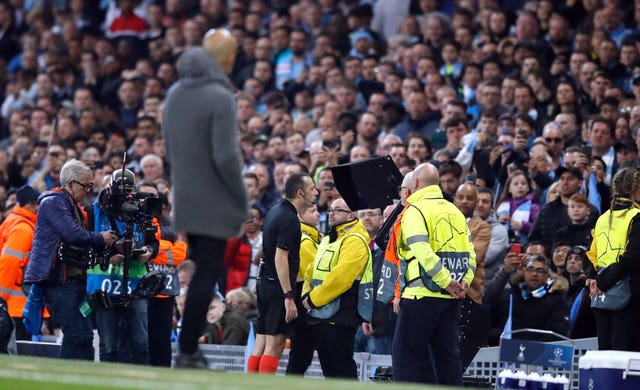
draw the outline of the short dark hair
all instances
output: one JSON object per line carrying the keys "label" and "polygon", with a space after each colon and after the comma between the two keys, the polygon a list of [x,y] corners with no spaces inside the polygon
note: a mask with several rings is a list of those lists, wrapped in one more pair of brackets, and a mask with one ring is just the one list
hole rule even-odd
{"label": "short dark hair", "polygon": [[294,199],[296,196],[298,190],[302,190],[303,192],[306,190],[304,177],[310,177],[310,175],[306,173],[295,173],[290,176],[287,180],[285,184],[285,197],[288,199]]}
{"label": "short dark hair", "polygon": [[452,127],[456,127],[462,124],[467,128],[468,128],[467,122],[466,121],[463,117],[459,115],[455,115],[444,123],[443,127],[445,131],[449,128]]}
{"label": "short dark hair", "polygon": [[604,123],[609,128],[611,136],[614,137],[615,135],[615,125],[609,120],[603,116],[601,115],[595,115],[591,120],[591,124],[589,128],[590,133],[595,123]]}
{"label": "short dark hair", "polygon": [[439,176],[442,176],[449,173],[453,175],[454,177],[459,178],[462,176],[462,169],[461,165],[457,162],[452,160],[449,160],[444,162],[440,165],[439,172]]}
{"label": "short dark hair", "polygon": [[477,188],[477,193],[479,194],[483,193],[485,194],[489,194],[493,200],[493,195],[494,195],[492,190],[487,187],[482,186]]}

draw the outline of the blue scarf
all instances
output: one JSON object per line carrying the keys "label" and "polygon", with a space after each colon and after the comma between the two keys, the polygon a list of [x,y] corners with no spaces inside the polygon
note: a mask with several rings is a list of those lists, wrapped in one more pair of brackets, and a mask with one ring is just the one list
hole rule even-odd
{"label": "blue scarf", "polygon": [[554,278],[549,278],[546,283],[537,289],[532,291],[528,291],[525,287],[523,282],[520,283],[519,286],[521,290],[522,299],[526,300],[532,297],[535,298],[542,298],[547,294],[554,282]]}

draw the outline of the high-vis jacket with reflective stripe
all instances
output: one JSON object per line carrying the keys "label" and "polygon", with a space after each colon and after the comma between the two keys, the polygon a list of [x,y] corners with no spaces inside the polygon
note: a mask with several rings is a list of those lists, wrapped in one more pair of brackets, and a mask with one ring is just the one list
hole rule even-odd
{"label": "high-vis jacket with reflective stripe", "polygon": [[[594,237],[590,252],[596,255],[594,264],[599,271],[618,261],[619,257],[625,252],[627,246],[629,230],[632,220],[640,211],[636,206],[631,208],[618,210],[609,210],[599,217],[594,230]],[[611,223],[609,223],[611,213]]]}
{"label": "high-vis jacket with reflective stripe", "polygon": [[307,269],[313,262],[316,255],[318,246],[320,241],[320,232],[314,227],[301,222],[301,233],[302,231],[300,249],[300,265],[297,277],[297,282],[303,282],[305,273]]}
{"label": "high-vis jacket with reflective stripe", "polygon": [[[322,239],[312,266],[306,270],[303,294],[310,290],[309,297],[309,303],[314,309],[308,313],[312,317],[326,320],[343,317],[346,323],[354,322],[358,315],[366,321],[370,321],[370,314],[373,302],[371,259],[371,252],[369,246],[369,236],[361,221],[356,219],[336,227],[337,237],[334,241],[330,241],[330,237],[326,236]],[[365,291],[368,285],[369,291]]]}
{"label": "high-vis jacket with reflective stripe", "polygon": [[27,297],[22,289],[23,271],[28,262],[32,246],[35,228],[36,214],[28,209],[16,205],[13,210],[0,226],[0,246],[2,250],[0,253],[0,295],[7,301],[8,305],[9,313],[11,317],[22,317],[22,313]]}
{"label": "high-vis jacket with reflective stripe", "polygon": [[476,267],[475,253],[465,217],[454,204],[444,199],[440,188],[436,184],[418,190],[407,199],[410,205],[405,211],[401,220],[401,234],[398,242],[399,258],[406,263],[406,269],[401,276],[402,298],[419,298],[423,297],[454,298],[444,291],[453,278],[471,285]]}

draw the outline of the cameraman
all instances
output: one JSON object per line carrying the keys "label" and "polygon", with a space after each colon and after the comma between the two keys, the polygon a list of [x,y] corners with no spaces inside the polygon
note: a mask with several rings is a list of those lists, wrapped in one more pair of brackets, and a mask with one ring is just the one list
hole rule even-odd
{"label": "cameraman", "polygon": [[[80,313],[79,307],[85,298],[86,280],[86,269],[82,263],[89,260],[89,247],[102,250],[105,245],[109,246],[118,238],[107,230],[99,233],[87,231],[86,215],[78,204],[87,199],[92,189],[92,173],[89,167],[77,160],[70,160],[63,167],[60,174],[61,188],[43,193],[39,198],[39,211],[37,215],[35,232],[30,260],[25,271],[24,284],[41,284],[48,310],[60,325],[64,336],[59,354],[60,358],[94,360],[92,320]],[[77,250],[72,253],[64,250],[69,245],[75,245]]]}
{"label": "cameraman", "polygon": [[[174,230],[172,220],[162,214],[153,220],[157,227],[156,237],[159,242],[159,253],[148,265],[148,270],[158,272],[164,275],[164,289],[153,298],[148,300],[148,333],[150,356],[150,365],[171,367],[171,339],[173,312],[175,299],[180,293],[180,285],[178,277],[177,268],[186,258],[187,252],[187,243],[182,240]],[[138,193],[145,193],[154,198],[159,198],[158,188],[153,181],[146,179],[137,184]],[[169,207],[167,197],[160,198],[164,206]]]}
{"label": "cameraman", "polygon": [[[120,201],[135,202],[135,176],[130,170],[120,169],[112,174],[110,186],[101,193],[98,200],[86,208],[89,219],[89,229],[94,231],[110,229],[123,239],[127,224],[134,225],[127,227],[133,229],[133,242],[130,251],[131,258],[127,259],[129,275],[128,286],[124,286],[123,274],[125,261],[125,240],[118,240],[107,255],[108,267],[103,271],[101,267],[95,267],[87,272],[87,292],[96,310],[96,322],[100,340],[100,361],[121,362],[148,365],[149,360],[147,300],[129,296],[122,297],[126,287],[129,295],[133,292],[142,278],[147,274],[147,262],[158,254],[159,245],[154,232],[146,229],[138,233],[139,213],[126,213]],[[130,346],[130,356],[122,356],[124,352],[123,346]],[[135,223],[130,219],[135,217]]]}

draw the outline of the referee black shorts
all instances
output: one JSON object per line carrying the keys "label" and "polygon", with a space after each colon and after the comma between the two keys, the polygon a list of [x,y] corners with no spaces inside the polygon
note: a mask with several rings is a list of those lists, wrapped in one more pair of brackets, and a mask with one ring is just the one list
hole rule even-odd
{"label": "referee black shorts", "polygon": [[286,311],[284,307],[284,294],[278,280],[273,281],[266,279],[262,279],[257,282],[256,291],[257,289],[258,317],[256,327],[256,334],[274,335],[281,334],[288,334],[288,327],[285,318]]}

